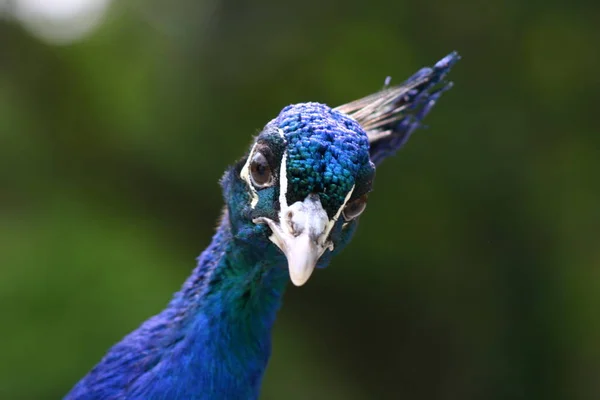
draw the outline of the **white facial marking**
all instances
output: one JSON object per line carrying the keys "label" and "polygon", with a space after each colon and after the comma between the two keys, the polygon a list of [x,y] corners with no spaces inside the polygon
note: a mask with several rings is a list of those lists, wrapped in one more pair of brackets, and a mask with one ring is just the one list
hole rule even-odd
{"label": "white facial marking", "polygon": [[282,157],[282,161],[281,161],[279,177],[280,181],[280,191],[279,195],[280,211],[279,216],[281,221],[282,214],[283,216],[285,211],[287,211],[287,199],[286,197],[288,184],[287,177],[287,153],[284,153]]}
{"label": "white facial marking", "polygon": [[281,137],[284,138],[285,141],[285,136],[284,131],[280,128],[278,128],[278,132]]}
{"label": "white facial marking", "polygon": [[243,167],[240,173],[240,178],[244,180],[247,184],[251,191],[251,208],[254,209],[259,201],[259,197],[257,191],[251,181],[250,174],[250,163],[257,143],[255,143],[252,148],[250,152],[246,162]]}
{"label": "white facial marking", "polygon": [[[334,216],[329,222],[325,232],[323,236],[325,241],[329,235],[335,224],[338,220],[340,215],[350,198],[355,188],[354,184],[346,196],[343,203]],[[332,241],[331,243],[330,241],[329,246],[330,251],[333,251],[334,247]]]}

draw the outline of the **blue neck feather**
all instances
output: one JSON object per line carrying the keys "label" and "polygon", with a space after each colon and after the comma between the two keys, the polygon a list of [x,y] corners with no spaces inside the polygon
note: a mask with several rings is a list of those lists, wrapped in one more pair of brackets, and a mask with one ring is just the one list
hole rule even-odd
{"label": "blue neck feather", "polygon": [[288,278],[285,259],[276,254],[271,255],[268,245],[258,246],[251,233],[246,239],[243,231],[233,235],[230,221],[226,213],[210,245],[199,257],[197,267],[164,311],[151,318],[113,347],[98,365],[67,395],[66,399],[226,399],[254,399],[258,397],[261,380],[269,358],[271,330]]}

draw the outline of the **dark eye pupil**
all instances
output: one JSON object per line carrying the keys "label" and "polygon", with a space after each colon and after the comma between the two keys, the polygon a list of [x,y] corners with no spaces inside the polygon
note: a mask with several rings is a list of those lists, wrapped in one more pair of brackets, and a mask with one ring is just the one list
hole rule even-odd
{"label": "dark eye pupil", "polygon": [[264,155],[260,153],[256,153],[253,157],[250,166],[252,179],[256,186],[263,186],[270,183],[271,177],[271,170],[267,161]]}
{"label": "dark eye pupil", "polygon": [[349,221],[359,216],[363,212],[366,207],[367,195],[364,195],[352,201],[347,204],[343,211],[343,215],[345,220]]}

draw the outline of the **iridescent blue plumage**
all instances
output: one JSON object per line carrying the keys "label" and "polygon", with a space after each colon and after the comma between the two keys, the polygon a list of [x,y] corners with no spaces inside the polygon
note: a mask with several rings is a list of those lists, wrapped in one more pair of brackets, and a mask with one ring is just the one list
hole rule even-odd
{"label": "iridescent blue plumage", "polygon": [[165,310],[148,320],[110,349],[106,356],[67,394],[66,399],[257,399],[261,380],[269,358],[271,329],[285,288],[290,280],[297,285],[305,283],[315,267],[323,267],[350,241],[372,185],[376,164],[401,147],[449,84],[440,83],[458,57],[454,52],[430,69],[423,69],[403,84],[334,109],[320,103],[304,103],[286,107],[255,139],[247,155],[226,172],[221,182],[226,208],[212,242],[198,259],[198,265]]}
{"label": "iridescent blue plumage", "polygon": [[332,215],[339,207],[355,181],[354,177],[372,172],[373,168],[369,160],[369,148],[368,137],[360,125],[353,119],[322,104],[316,103],[303,103],[286,107],[272,123],[282,130],[288,144],[287,159],[287,171],[292,203],[304,199],[310,192],[321,193],[320,197],[324,208]]}

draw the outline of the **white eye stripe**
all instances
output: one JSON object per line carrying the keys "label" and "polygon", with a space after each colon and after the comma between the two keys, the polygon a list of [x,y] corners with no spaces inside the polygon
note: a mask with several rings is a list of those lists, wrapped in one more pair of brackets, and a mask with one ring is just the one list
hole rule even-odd
{"label": "white eye stripe", "polygon": [[255,143],[252,148],[244,165],[240,173],[240,178],[244,180],[247,184],[251,192],[251,208],[254,209],[258,203],[259,199],[257,191],[251,181],[250,174],[250,163],[256,147],[257,143]]}
{"label": "white eye stripe", "polygon": [[279,175],[280,185],[279,201],[280,205],[280,218],[281,218],[283,211],[288,208],[286,195],[287,196],[288,183],[287,178],[287,152],[284,152],[281,163]]}
{"label": "white eye stripe", "polygon": [[[323,240],[327,240],[328,237],[335,224],[338,220],[343,210],[350,198],[355,188],[354,184],[346,196],[343,203],[331,220],[329,222],[326,229],[324,234],[322,235]],[[331,244],[331,250],[333,250],[333,244]]]}
{"label": "white eye stripe", "polygon": [[[245,163],[240,172],[240,178],[246,182],[250,190],[251,194],[251,201],[250,205],[253,210],[258,203],[259,199],[258,191],[252,182],[252,179],[250,175],[250,166],[258,144],[258,142],[255,142],[250,151],[247,159]],[[281,200],[281,193],[284,193],[283,200],[285,201],[285,195],[287,191],[287,177],[285,173],[286,163],[286,154],[284,153],[281,164],[280,173],[283,177],[282,181],[280,181],[280,188],[284,188],[282,192],[280,189],[280,202]],[[285,143],[285,138],[284,133],[282,129],[278,128],[279,135],[283,138]],[[287,201],[285,204],[287,205]]]}

